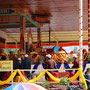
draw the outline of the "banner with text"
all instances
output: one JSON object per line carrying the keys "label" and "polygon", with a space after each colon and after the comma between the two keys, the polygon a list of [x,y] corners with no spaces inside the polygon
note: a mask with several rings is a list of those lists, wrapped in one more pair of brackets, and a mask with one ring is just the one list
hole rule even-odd
{"label": "banner with text", "polygon": [[0,61],[0,71],[12,71],[13,69],[13,61]]}

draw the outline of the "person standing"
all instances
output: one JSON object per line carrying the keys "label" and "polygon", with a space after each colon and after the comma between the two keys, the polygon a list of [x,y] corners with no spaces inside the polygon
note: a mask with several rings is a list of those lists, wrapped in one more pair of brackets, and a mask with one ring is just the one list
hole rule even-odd
{"label": "person standing", "polygon": [[[79,67],[79,60],[77,58],[79,57],[75,54],[74,53],[72,57],[73,61],[73,65],[72,68],[77,68],[78,69]],[[76,73],[78,70],[75,70],[75,74]],[[79,77],[76,79],[79,80]]]}
{"label": "person standing", "polygon": [[[77,58],[79,57],[75,54],[74,53],[72,57],[73,61],[73,65],[72,68],[79,68],[79,60]],[[77,71],[76,69],[75,74]]]}
{"label": "person standing", "polygon": [[[17,58],[17,60],[13,65],[13,69],[21,69],[21,58]],[[20,74],[17,73],[14,78],[15,81],[15,78]]]}
{"label": "person standing", "polygon": [[21,58],[18,58],[16,62],[13,66],[14,69],[21,69]]}
{"label": "person standing", "polygon": [[[23,70],[24,69],[31,69],[31,62],[32,61],[28,60],[28,55],[26,54],[24,57],[26,58],[22,61],[21,65]],[[25,71],[25,73],[28,79],[30,80],[30,71]]]}
{"label": "person standing", "polygon": [[85,76],[88,87],[88,90],[90,90],[90,69],[89,67],[85,73]]}
{"label": "person standing", "polygon": [[[49,53],[47,56],[46,54],[46,58],[45,65],[46,63],[45,68],[46,69],[57,69],[55,62],[52,60],[51,59],[51,55]],[[45,75],[45,79],[48,80],[49,80],[49,77],[46,73]],[[51,73],[52,75],[52,71],[48,71]]]}

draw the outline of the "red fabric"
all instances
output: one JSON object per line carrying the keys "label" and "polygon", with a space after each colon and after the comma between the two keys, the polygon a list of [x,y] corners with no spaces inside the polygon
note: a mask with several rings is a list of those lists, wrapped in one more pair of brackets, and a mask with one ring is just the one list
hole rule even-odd
{"label": "red fabric", "polygon": [[53,51],[52,47],[51,49],[46,49],[46,52],[49,54],[51,54]]}
{"label": "red fabric", "polygon": [[[73,43],[63,43],[61,45],[61,43],[57,45],[60,47],[73,46],[79,46],[79,43],[75,42],[71,42]],[[14,48],[12,49],[16,48],[16,44],[11,45],[13,44],[9,44],[8,43],[7,48]],[[41,46],[43,47],[44,46],[48,46],[49,44],[42,44]],[[84,42],[83,45],[88,45],[88,42]],[[51,47],[52,46],[56,46],[56,44],[50,44]],[[17,48],[20,48],[20,45],[18,45]],[[34,47],[37,47],[37,45],[34,45]]]}
{"label": "red fabric", "polygon": [[65,53],[67,53],[65,49],[62,48],[64,47],[60,47],[59,51],[65,51]]}
{"label": "red fabric", "polygon": [[[58,77],[57,72],[52,72],[52,75],[57,78]],[[53,79],[49,78],[49,81],[55,81]]]}
{"label": "red fabric", "polygon": [[[16,45],[12,44],[14,45],[10,44],[12,45],[8,44],[7,47],[7,48],[11,48],[15,49],[16,47]],[[17,45],[18,50],[20,47],[20,45]]]}
{"label": "red fabric", "polygon": [[44,51],[45,52],[43,52],[40,54],[44,57],[46,57],[46,56],[48,53]]}
{"label": "red fabric", "polygon": [[[10,75],[10,72],[6,72],[2,79],[2,81],[4,81],[8,79]],[[12,84],[7,84],[3,85],[3,86],[7,87],[11,85]]]}
{"label": "red fabric", "polygon": [[87,54],[87,50],[85,49],[83,49],[83,53],[86,52]]}
{"label": "red fabric", "polygon": [[72,54],[77,53],[75,51],[71,51],[70,54]]}
{"label": "red fabric", "polygon": [[64,77],[69,77],[69,72],[58,72],[58,78],[60,78],[66,76]]}
{"label": "red fabric", "polygon": [[83,52],[84,61],[88,59],[88,53],[86,49],[83,49],[82,53]]}
{"label": "red fabric", "polygon": [[28,79],[24,71],[21,71],[21,72],[27,81],[27,79]]}
{"label": "red fabric", "polygon": [[0,48],[5,48],[5,43],[1,43],[0,41]]}
{"label": "red fabric", "polygon": [[9,78],[10,74],[10,72],[6,72],[2,79],[2,81],[7,80]]}
{"label": "red fabric", "polygon": [[[78,85],[78,82],[73,82],[71,83],[69,84],[71,85]],[[69,77],[71,77],[75,75],[74,71],[73,73],[72,71]],[[74,80],[74,81],[78,81],[76,80],[78,79]]]}

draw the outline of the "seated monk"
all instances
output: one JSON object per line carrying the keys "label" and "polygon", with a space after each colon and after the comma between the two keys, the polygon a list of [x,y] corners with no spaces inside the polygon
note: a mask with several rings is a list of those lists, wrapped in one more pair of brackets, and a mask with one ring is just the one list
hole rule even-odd
{"label": "seated monk", "polygon": [[11,50],[9,56],[8,54],[9,60],[13,60],[13,64],[14,63],[16,62],[16,58],[15,53],[14,55],[12,51]]}
{"label": "seated monk", "polygon": [[24,60],[24,55],[26,54],[22,51],[21,50],[19,54],[22,60]]}
{"label": "seated monk", "polygon": [[2,56],[3,56],[7,57],[7,55],[2,48],[1,50],[0,48],[0,61]]}
{"label": "seated monk", "polygon": [[15,56],[11,50],[9,56],[8,54],[9,60],[13,60],[13,59]]}
{"label": "seated monk", "polygon": [[58,61],[59,59],[59,58],[55,52],[54,54],[53,54],[51,59],[55,61],[56,63],[60,61]]}
{"label": "seated monk", "polygon": [[83,51],[83,58],[84,62],[87,62],[88,60],[88,53],[86,49],[83,49],[82,53]]}
{"label": "seated monk", "polygon": [[32,62],[35,64],[39,63],[39,55],[35,54],[33,54],[32,58]]}
{"label": "seated monk", "polygon": [[37,56],[38,53],[34,51],[32,52],[30,52],[30,57],[32,57],[35,53]]}
{"label": "seated monk", "polygon": [[59,59],[58,58],[58,63],[61,63],[61,59],[62,60],[68,61],[67,57],[68,57],[66,53],[64,52],[66,51],[59,51],[57,54],[57,55]]}

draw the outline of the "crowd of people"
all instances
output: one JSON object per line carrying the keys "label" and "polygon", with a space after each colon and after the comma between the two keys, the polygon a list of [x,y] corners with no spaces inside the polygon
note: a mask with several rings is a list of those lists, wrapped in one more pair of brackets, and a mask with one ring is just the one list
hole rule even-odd
{"label": "crowd of people", "polygon": [[[38,69],[39,65],[42,64],[44,70],[45,69],[60,69],[60,72],[67,72],[69,73],[68,77],[72,77],[69,75],[73,75],[71,76],[76,75],[74,74],[78,71],[76,69],[75,73],[73,70],[64,70],[66,69],[75,68],[79,68],[79,53],[78,55],[75,51],[71,51],[70,55],[69,53],[68,55],[66,51],[61,49],[58,53],[53,52],[51,53],[50,54],[44,51],[45,52],[38,53],[35,51],[30,52],[27,54],[23,53],[25,52],[19,51],[17,55],[15,55],[11,50],[10,53],[7,55],[8,54],[4,53],[3,49],[0,53],[0,60],[13,60],[13,69],[28,69],[30,70],[33,63],[33,66],[34,64],[33,69]],[[26,78],[30,80],[32,78],[31,75],[32,75],[36,72],[35,71],[29,72],[31,71],[25,71],[25,72],[23,71]],[[85,64],[88,60],[87,61],[88,56],[87,58],[87,53],[85,49],[83,51],[83,56]],[[58,74],[59,70],[57,71],[48,71],[53,75],[55,75],[55,77],[58,77],[57,72]],[[3,80],[3,78],[6,72],[0,72],[0,80]],[[69,58],[72,61],[73,65],[71,68],[69,65]],[[50,77],[46,74],[45,73],[45,78],[46,80],[50,80]],[[87,75],[85,77],[90,80],[90,72],[89,70],[88,78]],[[9,76],[6,78],[5,76],[6,80]],[[18,75],[19,74],[15,75],[18,76]],[[90,70],[90,68],[88,69]]]}

